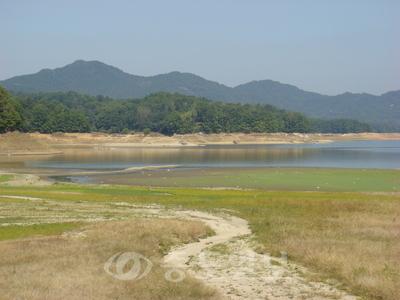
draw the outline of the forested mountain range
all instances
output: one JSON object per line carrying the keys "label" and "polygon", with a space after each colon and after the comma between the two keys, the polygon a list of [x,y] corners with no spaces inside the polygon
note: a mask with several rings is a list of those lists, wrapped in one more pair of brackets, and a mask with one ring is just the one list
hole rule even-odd
{"label": "forested mountain range", "polygon": [[302,90],[294,86],[270,80],[254,81],[231,88],[215,82],[210,81],[193,74],[176,72],[148,77],[128,74],[116,68],[97,61],[87,61],[79,60],[67,66],[53,70],[45,69],[35,74],[14,77],[0,82],[7,90],[25,92],[43,92],[72,91],[92,95],[102,95],[121,99],[140,98],[154,92],[163,91],[173,93],[177,92],[182,94],[205,98],[216,101],[237,103],[270,104],[277,107],[302,113],[309,117],[329,120],[337,118],[354,119],[364,122],[379,124],[380,131],[391,131],[395,128],[400,128],[400,91],[393,91],[377,96],[364,93],[360,94],[345,93],[337,96],[328,96]]}

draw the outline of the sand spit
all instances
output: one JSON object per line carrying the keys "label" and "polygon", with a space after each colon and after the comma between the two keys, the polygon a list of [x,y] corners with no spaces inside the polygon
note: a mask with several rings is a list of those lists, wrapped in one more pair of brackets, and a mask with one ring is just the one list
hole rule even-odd
{"label": "sand spit", "polygon": [[[100,175],[107,175],[120,174],[133,173],[141,171],[162,170],[176,168],[180,167],[182,165],[166,165],[164,166],[155,166],[135,167],[127,168],[122,170],[114,171],[107,171],[79,172],[66,172],[61,174],[57,174],[55,175],[70,176],[79,176]],[[45,175],[43,174],[39,174],[43,176]]]}

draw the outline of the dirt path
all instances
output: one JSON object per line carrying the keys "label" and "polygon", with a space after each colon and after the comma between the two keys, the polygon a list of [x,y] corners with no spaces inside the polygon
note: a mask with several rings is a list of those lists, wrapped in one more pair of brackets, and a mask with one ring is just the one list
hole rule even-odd
{"label": "dirt path", "polygon": [[268,255],[261,255],[253,251],[249,241],[245,239],[234,239],[226,243],[222,244],[220,249],[209,248],[202,252],[191,261],[189,266],[190,270],[195,277],[203,280],[218,290],[227,299],[282,299],[312,299],[316,300],[331,299],[337,299],[354,300],[359,298],[348,294],[324,283],[310,281],[300,274],[307,272],[305,269],[287,262],[285,258],[273,258]]}
{"label": "dirt path", "polygon": [[199,242],[188,244],[178,248],[171,252],[164,258],[164,262],[175,265],[183,266],[191,259],[199,255],[202,250],[217,244],[229,241],[231,238],[251,234],[247,221],[237,217],[225,215],[221,216],[216,216],[208,213],[196,211],[176,211],[175,213],[177,217],[184,219],[196,220],[200,220],[213,229],[216,233],[216,235],[199,241]]}
{"label": "dirt path", "polygon": [[183,211],[175,211],[174,214],[180,218],[186,219],[201,220],[211,227],[216,232],[215,236],[174,249],[164,258],[164,262],[179,268],[185,268],[195,277],[205,281],[218,290],[225,299],[233,300],[246,299],[312,299],[316,300],[333,299],[355,300],[361,298],[350,295],[327,284],[308,280],[302,275],[307,273],[306,269],[288,262],[284,252],[281,258],[273,258],[268,255],[262,255],[253,251],[249,237],[251,233],[246,220],[224,214],[219,216],[203,212]]}

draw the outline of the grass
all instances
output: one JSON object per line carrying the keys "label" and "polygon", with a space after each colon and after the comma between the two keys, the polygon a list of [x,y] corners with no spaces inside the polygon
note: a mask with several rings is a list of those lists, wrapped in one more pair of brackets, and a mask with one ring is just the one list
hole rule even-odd
{"label": "grass", "polygon": [[43,144],[33,137],[28,134],[22,133],[16,131],[14,132],[8,132],[4,134],[0,134],[0,150],[13,150],[11,151],[20,150],[42,150],[50,148]]}
{"label": "grass", "polygon": [[78,222],[70,222],[66,223],[42,224],[29,225],[27,226],[11,226],[3,227],[5,226],[0,227],[0,241],[24,238],[41,235],[49,235],[60,234],[66,231],[76,229],[82,227],[86,223]]}
{"label": "grass", "polygon": [[12,175],[3,175],[1,176],[0,177],[0,183],[3,182],[9,181],[9,180],[13,179],[14,176]]}
{"label": "grass", "polygon": [[225,255],[230,253],[229,250],[229,249],[226,243],[222,243],[212,246],[209,250],[209,251],[218,253],[218,255]]}
{"label": "grass", "polygon": [[276,260],[272,259],[271,258],[270,262],[272,265],[281,266],[282,264],[282,263]]}
{"label": "grass", "polygon": [[[163,267],[161,260],[162,254],[158,249],[162,247],[169,247],[180,242],[192,242],[205,235],[207,228],[199,222],[159,219],[138,220],[109,222],[94,225],[83,228],[78,236],[71,236],[60,235],[0,243],[0,275],[2,279],[0,283],[1,299],[145,299],[220,299],[215,291],[207,287],[200,281],[191,277],[187,273],[184,282],[173,282],[166,280],[165,273],[170,269]],[[151,262],[153,266],[147,276],[138,280],[119,280],[104,272],[105,264],[114,254],[129,252],[139,253],[149,260],[138,262],[140,275]],[[135,264],[128,261],[123,267],[123,273],[128,272]],[[108,270],[113,274],[118,273],[118,266],[114,263],[109,266]]]}
{"label": "grass", "polygon": [[211,168],[196,170],[175,170],[171,172],[164,171],[148,172],[141,174],[102,176],[99,182],[110,183],[133,184],[143,186],[186,187],[226,187],[277,190],[312,191],[338,191],[349,192],[353,191],[357,192],[362,191],[384,191],[388,192],[400,190],[400,170],[378,169],[348,169],[344,168],[278,167],[258,167],[253,168],[243,167],[235,167],[233,168]]}
{"label": "grass", "polygon": [[[400,198],[397,192],[343,192],[331,191],[321,192],[249,190],[212,190],[188,188],[168,188],[65,184],[59,183],[49,187],[0,187],[0,195],[22,195],[41,198],[50,198],[42,205],[60,214],[63,207],[78,206],[91,210],[82,215],[91,214],[102,217],[107,209],[109,221],[133,217],[125,207],[117,207],[122,203],[160,204],[169,207],[177,207],[215,211],[222,209],[231,209],[239,216],[248,220],[257,242],[262,245],[256,250],[261,253],[266,252],[279,257],[281,251],[287,252],[289,259],[302,264],[317,272],[320,280],[338,280],[354,293],[368,298],[393,300],[400,299],[398,284],[400,276]],[[389,170],[379,170],[351,172],[347,175],[339,169],[335,170],[325,178],[341,180],[343,176],[360,178],[355,185],[365,181],[373,186],[373,178],[383,177],[374,187],[385,187],[388,182],[396,183],[396,173]],[[1,207],[5,212],[11,203],[20,201],[21,208],[27,205],[24,200],[3,200]],[[317,180],[320,168],[302,176],[317,176],[312,179],[303,178],[303,182]],[[65,209],[62,218],[76,217],[77,211]],[[291,171],[293,178],[297,178],[294,170],[286,170],[288,179]],[[26,215],[22,213],[13,216],[19,218]],[[346,185],[352,186],[353,182]]]}

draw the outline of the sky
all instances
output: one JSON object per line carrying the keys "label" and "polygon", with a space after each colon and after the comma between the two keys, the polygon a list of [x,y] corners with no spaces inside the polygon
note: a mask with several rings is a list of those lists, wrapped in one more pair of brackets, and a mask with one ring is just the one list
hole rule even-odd
{"label": "sky", "polygon": [[335,95],[347,92],[380,95],[389,91],[400,90],[400,1],[394,0],[158,0],[0,0],[0,80],[20,75],[35,73],[45,68],[54,69],[70,64],[79,59],[90,61],[95,60],[114,66],[127,73],[143,76],[152,76],[176,71],[192,73],[207,79],[232,87],[252,81],[269,79],[296,86],[301,89],[328,95]]}

